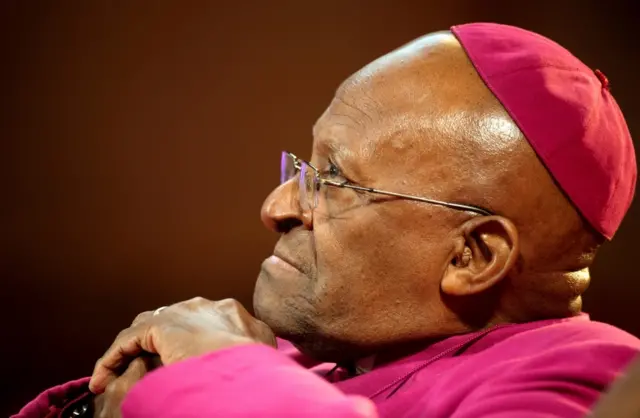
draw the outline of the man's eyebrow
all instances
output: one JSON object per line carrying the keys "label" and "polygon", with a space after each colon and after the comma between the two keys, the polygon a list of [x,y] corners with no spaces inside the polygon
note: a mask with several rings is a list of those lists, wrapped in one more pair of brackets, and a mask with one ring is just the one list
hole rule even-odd
{"label": "man's eyebrow", "polygon": [[332,162],[337,165],[344,175],[352,181],[356,182],[366,181],[370,181],[370,176],[366,175],[362,166],[361,161],[354,157],[352,149],[348,148],[345,144],[330,136],[317,138],[317,150],[323,155],[331,158]]}
{"label": "man's eyebrow", "polygon": [[338,140],[331,136],[320,136],[316,138],[316,145],[319,151],[325,154],[334,156],[339,157],[348,155],[348,149],[342,144]]}
{"label": "man's eyebrow", "polygon": [[349,150],[345,143],[346,138],[343,136],[354,134],[361,136],[362,134],[361,130],[357,127],[350,123],[346,123],[338,121],[332,121],[330,126],[322,126],[314,125],[313,132],[314,140],[322,151],[331,153],[337,155],[348,154]]}

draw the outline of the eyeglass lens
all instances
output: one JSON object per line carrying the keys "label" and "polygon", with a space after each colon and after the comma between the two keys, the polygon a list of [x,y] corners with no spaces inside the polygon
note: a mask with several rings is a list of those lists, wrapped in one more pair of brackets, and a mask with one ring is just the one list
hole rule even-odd
{"label": "eyeglass lens", "polygon": [[286,152],[282,152],[281,160],[280,175],[280,185],[286,182],[297,174],[297,169],[295,165],[295,161],[293,157]]}
{"label": "eyeglass lens", "polygon": [[293,157],[288,152],[283,152],[281,159],[281,167],[280,180],[281,184],[288,181],[297,175],[300,205],[303,210],[313,210],[317,205],[317,199],[318,181],[314,170],[306,163]]}

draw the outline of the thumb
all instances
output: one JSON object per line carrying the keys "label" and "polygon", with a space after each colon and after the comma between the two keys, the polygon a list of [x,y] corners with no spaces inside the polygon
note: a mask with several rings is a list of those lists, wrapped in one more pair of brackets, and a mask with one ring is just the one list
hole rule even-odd
{"label": "thumb", "polygon": [[[129,364],[132,360],[141,356],[144,352],[151,353],[157,353],[154,342],[154,333],[150,331],[148,326],[140,327],[130,328],[120,333],[112,345],[103,356],[96,364],[89,385],[89,390],[96,394],[102,393],[108,384],[109,384],[121,375],[122,370],[129,366]],[[143,365],[139,365],[135,368],[140,367]]]}

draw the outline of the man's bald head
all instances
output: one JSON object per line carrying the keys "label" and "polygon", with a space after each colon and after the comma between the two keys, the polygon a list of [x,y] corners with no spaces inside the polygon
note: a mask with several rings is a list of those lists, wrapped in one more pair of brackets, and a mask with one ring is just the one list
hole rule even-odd
{"label": "man's bald head", "polygon": [[580,308],[580,295],[589,281],[585,272],[599,241],[558,187],[504,107],[482,81],[456,37],[446,31],[419,38],[364,67],[341,85],[332,103],[314,126],[313,154],[310,160],[322,177],[332,181],[489,209],[495,217],[410,200],[328,186],[319,187],[317,208],[305,211],[298,202],[299,186],[294,180],[283,183],[266,200],[261,214],[266,225],[282,234],[274,253],[283,263],[265,260],[254,294],[255,313],[281,336],[287,338],[315,357],[328,360],[351,359],[406,342],[455,334],[501,322],[512,322],[575,314]]}
{"label": "man's bald head", "polygon": [[580,270],[587,267],[601,239],[583,220],[555,182],[506,110],[481,79],[456,37],[449,31],[424,36],[373,62],[346,80],[338,90],[335,99],[368,111],[377,123],[368,125],[371,131],[368,135],[377,139],[364,154],[369,158],[387,161],[391,176],[403,168],[417,187],[430,187],[425,192],[436,192],[442,199],[473,203],[512,220],[516,226],[521,240],[522,262],[529,262],[519,267],[541,272],[557,270],[568,271]]}

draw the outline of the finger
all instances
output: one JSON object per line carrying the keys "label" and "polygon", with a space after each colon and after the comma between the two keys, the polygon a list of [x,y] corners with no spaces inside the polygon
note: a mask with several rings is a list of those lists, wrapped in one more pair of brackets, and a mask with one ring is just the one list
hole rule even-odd
{"label": "finger", "polygon": [[137,315],[134,319],[131,325],[131,327],[135,326],[141,323],[142,322],[147,320],[153,316],[153,311],[146,311]]}
{"label": "finger", "polygon": [[112,345],[101,359],[96,364],[89,385],[89,390],[96,394],[102,393],[107,385],[117,378],[121,370],[131,362],[131,360],[142,352],[151,349],[144,341],[148,332],[148,326],[136,326],[128,329],[120,333]]}
{"label": "finger", "polygon": [[123,374],[107,385],[103,394],[104,395],[108,395],[110,402],[115,401],[119,404],[119,400],[124,396],[132,386],[146,374],[147,370],[147,365],[145,357],[139,357],[132,360]]}
{"label": "finger", "polygon": [[142,356],[136,358],[132,360],[127,369],[122,375],[119,379],[122,379],[124,383],[124,388],[127,390],[136,382],[142,378],[146,373],[152,369],[150,362],[151,356]]}
{"label": "finger", "polygon": [[244,307],[244,306],[234,299],[229,298],[214,302],[213,305],[217,313],[229,321],[241,331],[245,333],[249,333],[249,325],[254,319]]}
{"label": "finger", "polygon": [[232,299],[225,299],[220,301],[216,302],[216,308],[225,315],[226,319],[228,320],[247,336],[256,339],[276,348],[277,344],[274,333],[268,325],[252,316],[242,304],[236,300]]}
{"label": "finger", "polygon": [[150,357],[145,356],[136,358],[130,363],[126,370],[122,375],[106,386],[104,393],[97,395],[94,399],[94,418],[121,418],[120,407],[123,400],[129,391],[146,373],[150,368],[148,362],[150,361]]}
{"label": "finger", "polygon": [[259,336],[259,340],[275,348],[278,348],[277,340],[273,331],[267,324],[261,321],[256,320],[257,334]]}
{"label": "finger", "polygon": [[106,386],[113,382],[134,357],[142,351],[139,341],[140,328],[130,328],[120,333],[114,342],[104,355],[96,363],[89,385],[89,390],[96,394],[104,392]]}

